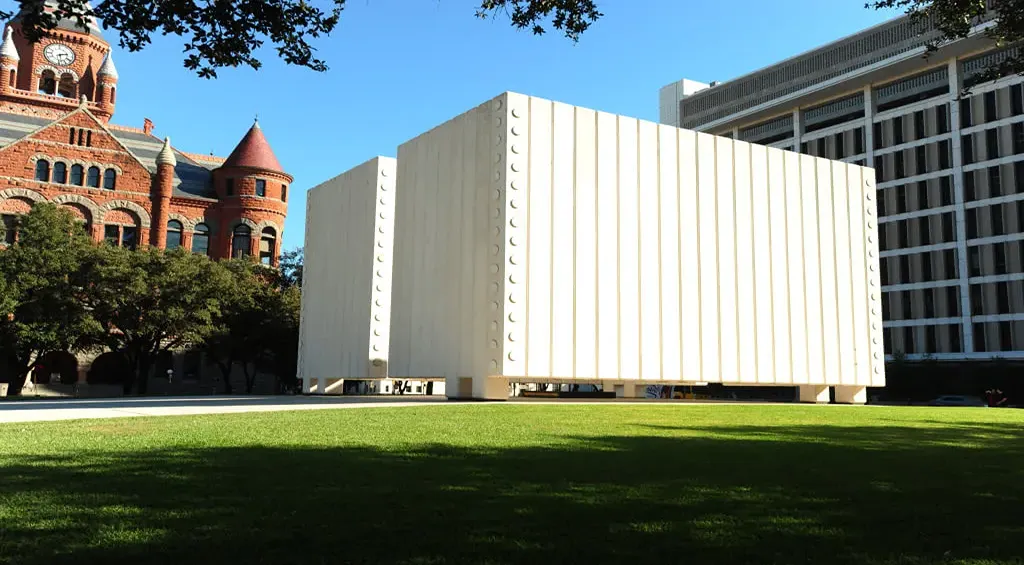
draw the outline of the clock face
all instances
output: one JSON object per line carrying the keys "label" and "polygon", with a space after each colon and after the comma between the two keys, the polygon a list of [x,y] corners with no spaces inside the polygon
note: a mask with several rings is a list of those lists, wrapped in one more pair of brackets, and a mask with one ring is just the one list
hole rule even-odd
{"label": "clock face", "polygon": [[71,48],[63,44],[56,43],[45,46],[43,53],[45,58],[50,62],[59,66],[66,66],[70,65],[74,62],[76,57],[74,52]]}

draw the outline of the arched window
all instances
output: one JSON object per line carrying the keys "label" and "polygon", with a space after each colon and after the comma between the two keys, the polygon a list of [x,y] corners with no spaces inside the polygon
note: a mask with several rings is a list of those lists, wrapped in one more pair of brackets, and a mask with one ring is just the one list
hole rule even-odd
{"label": "arched window", "polygon": [[100,168],[93,166],[88,169],[87,186],[97,188],[100,186]]}
{"label": "arched window", "polygon": [[288,185],[282,184],[281,200],[284,202],[287,202],[288,190]]}
{"label": "arched window", "polygon": [[199,223],[195,227],[192,243],[192,252],[198,254],[207,255],[209,246],[209,228],[204,224]]}
{"label": "arched window", "polygon": [[232,241],[231,258],[237,258],[251,255],[251,229],[242,223],[234,228],[233,232]]}
{"label": "arched window", "polygon": [[170,220],[167,225],[167,229],[166,250],[172,250],[181,247],[182,241],[183,226],[181,222],[176,220]]}
{"label": "arched window", "polygon": [[44,70],[40,76],[38,86],[38,92],[44,94],[55,94],[57,84],[55,72],[48,70]]}
{"label": "arched window", "polygon": [[113,169],[107,169],[104,171],[103,184],[103,188],[107,189],[114,190],[116,186],[116,171]]}
{"label": "arched window", "polygon": [[17,216],[10,214],[0,215],[0,229],[3,233],[1,235],[3,236],[0,242],[7,246],[13,245],[17,239]]}
{"label": "arched window", "polygon": [[266,197],[266,181],[262,179],[257,179],[255,182],[255,186],[256,196],[261,197]]}
{"label": "arched window", "polygon": [[69,73],[65,73],[61,75],[59,83],[57,87],[57,94],[62,97],[69,98],[76,98],[77,88],[74,77]]}
{"label": "arched window", "polygon": [[276,245],[276,231],[272,228],[269,227],[264,229],[261,235],[259,257],[260,262],[266,265],[273,265],[274,261],[274,253]]}
{"label": "arched window", "polygon": [[56,162],[53,166],[53,171],[52,182],[57,183],[63,184],[67,182],[67,165],[62,162]]}
{"label": "arched window", "polygon": [[110,92],[110,103],[112,104],[116,103],[116,89],[115,87],[111,87]]}
{"label": "arched window", "polygon": [[77,186],[84,186],[84,169],[82,165],[76,165],[71,166],[71,171],[70,184]]}
{"label": "arched window", "polygon": [[50,179],[50,163],[46,160],[41,159],[36,162],[35,177],[35,181],[48,182]]}
{"label": "arched window", "polygon": [[72,127],[68,129],[70,129],[69,144],[75,144],[76,136],[76,128]]}
{"label": "arched window", "polygon": [[14,69],[9,70],[9,85],[11,88],[15,88],[16,78],[16,73]]}

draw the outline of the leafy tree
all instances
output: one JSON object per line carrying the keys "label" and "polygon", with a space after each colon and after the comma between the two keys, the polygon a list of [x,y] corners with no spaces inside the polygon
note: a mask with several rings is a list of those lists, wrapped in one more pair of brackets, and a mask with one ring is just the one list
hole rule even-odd
{"label": "leafy tree", "polygon": [[[944,42],[967,37],[973,28],[990,16],[995,24],[984,32],[1001,47],[1024,40],[1024,0],[1000,0],[988,8],[989,0],[870,0],[865,7],[877,9],[902,9],[922,23],[931,22],[938,32],[928,43],[928,51],[933,51]],[[1012,54],[989,68],[976,78],[980,81],[991,80],[1009,74],[1024,73],[1024,55]]]}
{"label": "leafy tree", "polygon": [[302,247],[298,249],[282,253],[279,259],[278,267],[280,275],[279,278],[280,285],[284,288],[295,287],[301,288],[302,284],[304,257],[304,251]]}
{"label": "leafy tree", "polygon": [[282,393],[291,390],[295,390],[298,384],[297,378],[301,292],[297,286],[288,286],[271,295],[267,309],[267,324],[264,334],[266,341],[266,347],[259,364],[263,371],[276,375],[278,393]]}
{"label": "leafy tree", "polygon": [[263,272],[265,268],[247,259],[224,261],[222,265],[230,277],[230,287],[222,299],[222,307],[212,330],[201,343],[209,361],[220,369],[226,393],[232,394],[231,373],[236,365],[241,365],[245,378],[246,393],[251,393],[255,382],[257,364],[261,356],[265,342],[263,335],[267,315],[265,298],[268,281]]}
{"label": "leafy tree", "polygon": [[230,275],[224,267],[208,258],[179,249],[167,252],[151,248],[136,251],[104,246],[98,249],[86,272],[93,289],[88,295],[88,304],[103,330],[99,339],[111,350],[123,353],[134,370],[135,382],[125,384],[125,392],[130,394],[134,388],[141,395],[147,393],[149,372],[160,353],[200,343],[215,330],[223,299],[231,289]]}
{"label": "leafy tree", "polygon": [[[185,66],[202,77],[213,78],[219,68],[245,65],[257,70],[262,65],[255,54],[268,40],[285,62],[322,72],[328,69],[326,62],[316,57],[309,41],[334,31],[347,0],[322,0],[323,9],[303,0],[251,0],[237,1],[215,0],[100,0],[93,9],[86,0],[50,0],[56,9],[51,12],[43,11],[44,0],[20,0],[24,32],[30,40],[38,40],[65,18],[82,22],[91,17],[98,17],[107,29],[117,30],[121,46],[131,51],[138,51],[150,44],[155,33],[185,37]],[[477,16],[507,15],[514,26],[541,34],[549,26],[561,31],[573,41],[603,14],[597,11],[595,0],[480,0]],[[11,13],[0,11],[0,17],[9,18]]]}
{"label": "leafy tree", "polygon": [[94,251],[93,244],[70,211],[43,202],[18,219],[18,240],[0,254],[0,349],[13,374],[12,393],[20,392],[30,371],[41,356],[52,351],[77,351],[89,348],[100,327],[84,304],[92,289],[83,283],[83,259]]}

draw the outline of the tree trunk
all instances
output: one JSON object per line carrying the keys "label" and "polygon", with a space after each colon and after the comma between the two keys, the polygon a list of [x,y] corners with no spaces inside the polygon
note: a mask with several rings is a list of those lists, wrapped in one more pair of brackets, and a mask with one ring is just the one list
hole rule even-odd
{"label": "tree trunk", "polygon": [[247,361],[242,363],[243,373],[245,378],[245,382],[246,394],[252,394],[254,386],[256,373],[255,367],[250,365]]}
{"label": "tree trunk", "polygon": [[234,362],[229,362],[226,364],[219,361],[216,363],[222,374],[224,382],[224,393],[229,395],[233,393],[233,388],[231,382],[231,370]]}
{"label": "tree trunk", "polygon": [[149,372],[152,364],[150,355],[146,353],[141,353],[138,357],[136,377],[137,385],[137,390],[139,395],[144,395],[148,393]]}

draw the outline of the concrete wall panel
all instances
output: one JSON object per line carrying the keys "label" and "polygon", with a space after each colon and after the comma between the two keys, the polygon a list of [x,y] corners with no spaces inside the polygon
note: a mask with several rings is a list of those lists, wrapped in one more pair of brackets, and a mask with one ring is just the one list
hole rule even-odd
{"label": "concrete wall panel", "polygon": [[365,378],[380,374],[386,375],[390,341],[391,280],[396,164],[394,159],[379,156],[310,190],[307,199],[307,220],[299,360],[299,376],[308,387],[310,379]]}
{"label": "concrete wall panel", "polygon": [[473,397],[504,396],[503,377],[516,380],[573,379],[584,381],[662,381],[865,386],[882,384],[881,335],[873,172],[867,169],[520,95],[507,93],[404,144],[399,150],[398,222],[396,229],[392,349],[392,374],[406,376],[446,376],[452,395],[460,390],[458,378],[471,378]]}

